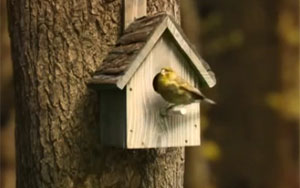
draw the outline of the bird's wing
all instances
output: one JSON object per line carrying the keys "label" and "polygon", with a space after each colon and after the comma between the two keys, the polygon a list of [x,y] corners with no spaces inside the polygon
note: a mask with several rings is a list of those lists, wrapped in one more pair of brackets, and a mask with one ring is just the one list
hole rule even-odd
{"label": "bird's wing", "polygon": [[182,78],[178,76],[177,76],[175,80],[178,84],[179,88],[191,93],[197,96],[196,98],[202,99],[206,97],[196,88],[191,85]]}

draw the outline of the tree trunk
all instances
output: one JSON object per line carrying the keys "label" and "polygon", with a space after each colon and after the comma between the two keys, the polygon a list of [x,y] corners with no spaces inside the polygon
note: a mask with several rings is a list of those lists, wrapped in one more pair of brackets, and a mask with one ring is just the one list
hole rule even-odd
{"label": "tree trunk", "polygon": [[[82,0],[72,1],[8,0],[9,23],[13,57],[16,100],[16,117],[17,187],[41,188],[46,187],[166,187],[183,187],[183,179],[184,149],[180,148],[137,150],[126,150],[100,147],[99,128],[97,116],[97,95],[86,87],[86,81],[95,70],[121,34],[122,0]],[[148,15],[163,10],[175,16],[180,21],[179,8],[179,0],[148,0]]]}

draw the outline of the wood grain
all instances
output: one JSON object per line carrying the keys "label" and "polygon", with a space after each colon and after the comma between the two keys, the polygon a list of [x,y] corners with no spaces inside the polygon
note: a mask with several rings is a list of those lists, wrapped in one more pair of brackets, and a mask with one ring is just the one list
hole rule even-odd
{"label": "wood grain", "polygon": [[123,0],[125,1],[124,12],[124,29],[126,29],[135,19],[146,15],[147,13],[146,8],[147,10],[147,1],[145,0]]}
{"label": "wood grain", "polygon": [[[174,41],[178,46],[182,53],[186,55],[189,59],[189,62],[197,72],[196,76],[203,79],[203,83],[207,83],[208,86],[213,87],[216,83],[215,77],[209,66],[201,57],[193,47],[179,26],[173,18],[164,13],[159,13],[154,15],[142,17],[137,19],[131,24],[128,27],[124,32],[113,49],[104,60],[100,68],[95,73],[91,82],[100,84],[109,82],[112,83],[112,81],[121,89],[123,89],[146,57],[150,52],[161,36],[165,32],[170,32]],[[118,76],[118,79],[113,78]]]}
{"label": "wood grain", "polygon": [[118,80],[117,85],[120,89],[123,89],[126,85],[130,79],[136,71],[143,61],[147,56],[154,46],[161,36],[165,30],[167,22],[167,21],[165,18],[157,27],[152,35],[145,45],[137,55],[131,63],[130,66],[123,76]]}
{"label": "wood grain", "polygon": [[146,44],[148,40],[147,40],[157,27],[167,15],[160,13],[154,15],[140,18],[136,20],[128,27],[120,38],[117,42],[115,46],[106,57],[103,61],[101,65],[93,75],[93,79],[97,79],[96,83],[101,83],[101,78],[103,78],[98,75],[102,75],[114,77],[117,75],[123,75],[124,73],[130,66],[136,57],[140,52]]}
{"label": "wood grain", "polygon": [[[183,187],[184,157],[184,148],[175,148],[132,151],[110,148],[105,148],[100,145],[98,100],[95,92],[87,88],[86,81],[100,65],[110,50],[116,43],[121,31],[122,0],[99,0],[54,1],[32,0],[24,0],[20,1],[8,0],[7,2],[13,58],[16,102],[16,135],[17,187],[43,188],[56,187],[68,188],[75,187],[93,188],[98,187],[124,188],[141,187],[153,188],[158,187]],[[160,1],[161,6],[149,11],[151,14],[178,6],[176,1]]]}
{"label": "wood grain", "polygon": [[101,131],[100,129],[101,137],[101,144],[107,146],[112,146],[125,147],[126,139],[126,101],[125,90],[113,89],[102,90],[100,93],[100,119]]}
{"label": "wood grain", "polygon": [[198,69],[201,75],[207,83],[209,87],[212,87],[216,84],[216,80],[213,73],[210,69],[208,65],[201,57],[197,52],[194,48],[193,50],[192,44],[189,44],[187,37],[184,35],[180,28],[178,28],[178,27],[171,18],[168,18],[167,24],[168,29],[172,34],[172,35],[175,39],[177,43],[180,47],[186,54],[191,61],[192,61],[194,66]]}
{"label": "wood grain", "polygon": [[[166,18],[162,20],[161,24],[158,25],[153,32],[153,33],[147,41],[145,45],[140,52],[138,52],[135,58],[130,64],[128,68],[125,72],[124,76],[120,77],[120,80],[118,80],[117,85],[120,89],[123,89],[133,75],[137,69],[141,64],[146,55],[150,53],[151,50],[163,32],[169,31],[173,37],[173,39],[180,48],[182,50],[181,53],[185,53],[185,55],[189,58],[189,62],[193,68],[197,69],[199,73],[198,76],[203,78],[209,87],[213,87],[216,83],[216,80],[214,74],[210,69],[209,65],[205,62],[197,52],[192,46],[180,28],[176,23],[171,17],[167,16]],[[135,37],[138,38],[140,37]]]}
{"label": "wood grain", "polygon": [[188,114],[184,116],[176,115],[171,115],[166,118],[162,118],[159,113],[160,109],[164,107],[167,103],[152,89],[152,81],[155,75],[159,72],[162,67],[171,67],[180,75],[194,85],[198,82],[193,79],[197,78],[193,69],[187,59],[183,56],[181,51],[170,37],[165,33],[162,38],[159,39],[157,43],[133,76],[126,87],[127,95],[127,148],[141,148],[166,147],[200,145],[200,107],[199,102],[188,106]]}

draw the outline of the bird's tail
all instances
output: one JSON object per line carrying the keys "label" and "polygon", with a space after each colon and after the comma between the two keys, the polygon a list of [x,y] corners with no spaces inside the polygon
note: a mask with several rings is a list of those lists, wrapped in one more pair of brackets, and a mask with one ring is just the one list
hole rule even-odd
{"label": "bird's tail", "polygon": [[215,105],[216,103],[216,102],[210,99],[206,98],[204,98],[203,101],[204,102]]}

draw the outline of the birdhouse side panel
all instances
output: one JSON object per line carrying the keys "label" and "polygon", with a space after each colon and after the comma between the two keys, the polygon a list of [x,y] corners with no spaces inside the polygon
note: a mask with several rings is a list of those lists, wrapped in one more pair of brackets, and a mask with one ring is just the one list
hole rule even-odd
{"label": "birdhouse side panel", "polygon": [[100,99],[100,124],[101,140],[101,144],[105,146],[113,146],[126,148],[126,93],[124,90],[114,89],[108,89],[106,90],[102,90],[99,97]]}
{"label": "birdhouse side panel", "polygon": [[166,108],[168,104],[160,95],[155,92],[152,85],[153,79],[158,72],[164,67],[170,67],[176,71],[179,75],[193,85],[197,85],[194,72],[188,61],[174,42],[166,33],[159,40],[147,57],[145,59],[129,82],[126,89],[127,93],[127,148],[147,148],[170,147],[183,146],[200,145],[200,104],[198,103],[191,104],[185,107],[187,110],[187,114],[183,116],[181,115],[169,115],[166,117],[160,116],[160,111]]}

